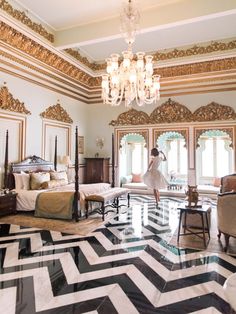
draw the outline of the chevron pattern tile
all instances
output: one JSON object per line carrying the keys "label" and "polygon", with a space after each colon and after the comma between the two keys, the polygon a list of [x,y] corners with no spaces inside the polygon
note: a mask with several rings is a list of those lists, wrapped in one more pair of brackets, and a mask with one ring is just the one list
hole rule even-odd
{"label": "chevron pattern tile", "polygon": [[236,271],[236,259],[223,253],[216,253],[186,249],[180,249],[168,244],[178,224],[178,213],[177,208],[180,202],[176,199],[162,199],[157,209],[152,196],[134,196],[130,199],[133,205],[129,208],[122,207],[119,214],[115,216],[102,227],[84,237],[76,235],[63,234],[59,232],[2,224],[0,228],[0,312],[4,314],[20,313],[24,314],[43,313],[96,313],[107,314],[120,313],[124,314],[141,313],[181,313],[233,313],[224,294],[223,285],[227,277]]}

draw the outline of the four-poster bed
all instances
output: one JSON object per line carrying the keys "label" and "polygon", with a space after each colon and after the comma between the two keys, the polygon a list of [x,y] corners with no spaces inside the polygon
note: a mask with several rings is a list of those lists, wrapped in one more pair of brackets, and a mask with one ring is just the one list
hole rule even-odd
{"label": "four-poster bed", "polygon": [[[73,192],[73,216],[77,222],[81,215],[85,214],[85,197],[92,194],[99,195],[109,190],[112,195],[113,190],[110,186],[114,187],[115,176],[114,165],[114,137],[112,134],[112,181],[111,185],[108,183],[103,183],[81,184],[79,187],[79,166],[78,143],[78,129],[76,126],[75,135],[75,183],[67,184],[51,189],[47,189],[31,190],[25,187],[21,188],[16,186],[16,179],[19,174],[29,178],[34,173],[41,173],[45,172],[54,173],[57,169],[57,137],[55,137],[55,142],[54,163],[46,161],[39,157],[35,156],[31,156],[18,163],[12,163],[10,166],[10,171],[8,172],[9,165],[8,164],[8,131],[6,135],[6,143],[5,162],[4,166],[5,170],[4,179],[4,188],[14,189],[17,194],[17,211],[26,211],[35,210],[37,200],[40,195],[49,196],[51,191],[60,193]],[[114,188],[113,199],[117,195]],[[88,210],[86,210],[86,217],[88,213]],[[104,212],[103,217],[104,219]]]}

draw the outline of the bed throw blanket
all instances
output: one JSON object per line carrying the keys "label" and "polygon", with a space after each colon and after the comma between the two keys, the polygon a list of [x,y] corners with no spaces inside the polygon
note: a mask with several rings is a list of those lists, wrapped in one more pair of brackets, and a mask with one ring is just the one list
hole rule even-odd
{"label": "bed throw blanket", "polygon": [[37,217],[49,218],[62,219],[72,219],[73,205],[74,196],[74,192],[70,191],[66,192],[61,192],[55,191],[57,192],[43,192],[38,195],[36,200],[35,215]]}

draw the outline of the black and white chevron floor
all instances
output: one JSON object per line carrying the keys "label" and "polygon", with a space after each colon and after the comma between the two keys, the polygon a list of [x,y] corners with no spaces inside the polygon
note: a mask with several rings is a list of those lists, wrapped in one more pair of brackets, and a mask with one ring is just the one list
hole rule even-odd
{"label": "black and white chevron floor", "polygon": [[122,208],[119,216],[115,216],[103,227],[93,232],[85,237],[63,234],[59,232],[2,224],[0,230],[0,313],[20,313],[24,314],[41,313],[102,313],[107,314],[120,313],[124,314],[139,313],[233,313],[225,297],[223,285],[227,277],[236,271],[236,259],[225,254],[215,254],[207,251],[185,250],[168,245],[168,240],[172,235],[178,223],[178,216],[177,211],[178,201],[173,199],[162,199],[159,210],[155,208],[154,199],[150,196],[137,196],[132,198],[132,205],[130,209]]}

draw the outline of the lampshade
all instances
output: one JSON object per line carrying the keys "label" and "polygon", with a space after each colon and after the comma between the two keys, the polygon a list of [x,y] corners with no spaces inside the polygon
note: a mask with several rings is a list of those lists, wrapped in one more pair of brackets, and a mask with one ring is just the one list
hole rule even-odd
{"label": "lampshade", "polygon": [[63,156],[62,160],[62,164],[67,165],[67,166],[71,164],[70,156]]}

